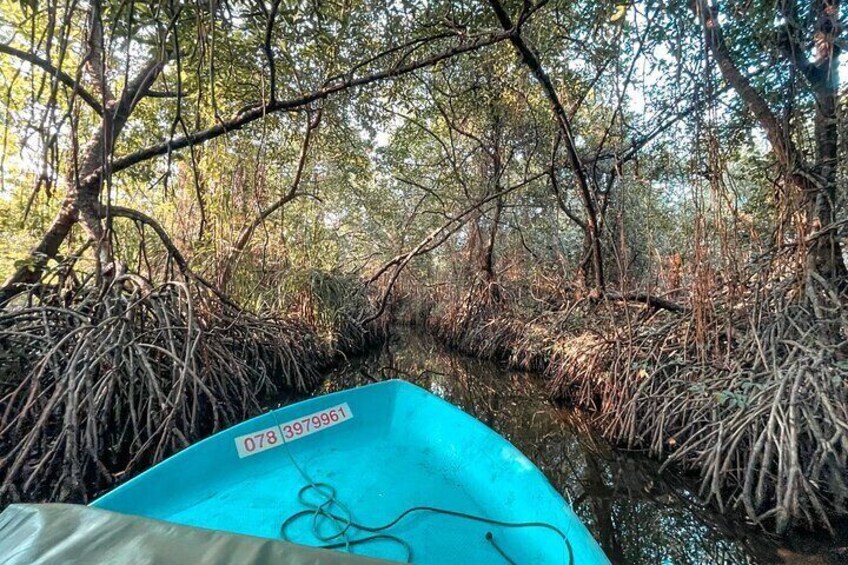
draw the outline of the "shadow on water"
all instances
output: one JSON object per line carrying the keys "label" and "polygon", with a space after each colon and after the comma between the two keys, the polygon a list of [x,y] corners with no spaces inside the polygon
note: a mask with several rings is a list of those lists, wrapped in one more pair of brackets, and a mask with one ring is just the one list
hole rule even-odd
{"label": "shadow on water", "polygon": [[668,472],[660,476],[655,462],[639,455],[612,449],[588,429],[586,416],[570,410],[557,408],[546,400],[542,381],[533,375],[503,370],[495,364],[466,357],[446,349],[431,338],[405,329],[397,329],[382,348],[365,357],[352,359],[330,374],[316,394],[322,394],[391,378],[401,378],[419,385],[461,407],[506,437],[539,466],[588,527],[613,562],[630,564],[777,563],[831,563],[824,553],[804,555],[790,550],[756,529],[729,521],[698,501],[691,480]]}

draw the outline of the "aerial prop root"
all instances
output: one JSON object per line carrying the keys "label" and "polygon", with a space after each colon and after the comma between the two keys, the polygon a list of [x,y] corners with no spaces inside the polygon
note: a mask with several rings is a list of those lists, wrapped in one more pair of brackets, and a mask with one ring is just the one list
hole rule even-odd
{"label": "aerial prop root", "polygon": [[171,282],[155,287],[137,275],[122,275],[105,290],[93,287],[78,289],[69,306],[57,293],[32,298],[27,306],[0,312],[0,471],[4,500],[85,500],[126,473],[132,473],[225,426],[260,411],[261,401],[279,389],[306,390],[317,384],[320,367],[329,362],[330,353],[307,324],[291,319],[258,316],[232,307],[190,282]]}
{"label": "aerial prop root", "polygon": [[808,301],[788,299],[786,289],[775,289],[759,305],[734,309],[730,303],[717,306],[730,314],[720,324],[718,315],[706,341],[697,340],[692,317],[652,320],[612,334],[587,333],[570,340],[570,347],[552,359],[549,368],[553,396],[598,409],[597,423],[605,436],[618,444],[647,449],[670,464],[700,472],[701,494],[722,509],[742,508],[750,520],[783,532],[793,525],[833,529],[832,517],[848,513],[848,368],[845,360],[848,343],[841,335],[840,307],[827,310],[838,318],[823,320],[820,313],[814,314]]}

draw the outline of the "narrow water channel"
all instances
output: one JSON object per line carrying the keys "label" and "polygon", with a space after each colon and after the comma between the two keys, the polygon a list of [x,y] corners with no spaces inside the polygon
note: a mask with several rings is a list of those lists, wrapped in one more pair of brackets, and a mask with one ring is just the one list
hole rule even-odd
{"label": "narrow water channel", "polygon": [[366,356],[350,360],[330,374],[316,395],[392,378],[406,379],[455,404],[502,434],[534,461],[574,509],[615,563],[652,564],[832,563],[832,552],[815,549],[811,553],[790,550],[756,529],[722,517],[697,500],[693,479],[669,473],[659,476],[656,463],[640,455],[613,449],[589,430],[587,415],[556,407],[545,398],[543,383],[538,376],[503,370],[495,364],[462,356],[439,345],[431,338],[406,329],[396,329],[383,347]]}

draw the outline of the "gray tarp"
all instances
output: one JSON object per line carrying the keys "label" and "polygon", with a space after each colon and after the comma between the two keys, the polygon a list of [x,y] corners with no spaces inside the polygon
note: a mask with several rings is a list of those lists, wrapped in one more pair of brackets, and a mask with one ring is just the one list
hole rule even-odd
{"label": "gray tarp", "polygon": [[101,510],[84,506],[60,504],[26,505],[10,505],[0,516],[0,563],[5,564],[133,564],[171,564],[175,565],[214,564],[250,564],[269,563],[291,565],[389,565],[390,562],[301,546],[280,541],[202,529]]}

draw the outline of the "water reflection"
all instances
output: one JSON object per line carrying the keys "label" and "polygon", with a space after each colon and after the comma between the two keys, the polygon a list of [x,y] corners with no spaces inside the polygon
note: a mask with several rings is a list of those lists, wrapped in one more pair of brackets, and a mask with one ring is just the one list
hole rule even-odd
{"label": "water reflection", "polygon": [[728,522],[700,504],[690,489],[691,483],[684,478],[669,476],[658,477],[655,462],[611,448],[588,432],[585,418],[576,412],[554,408],[545,398],[541,382],[529,375],[501,370],[494,364],[464,357],[448,351],[430,339],[415,333],[403,331],[395,336],[379,351],[367,357],[352,360],[329,376],[319,394],[392,378],[402,378],[419,385],[461,407],[506,437],[535,462],[572,506],[614,562],[633,564],[701,564],[705,563],[734,564],[781,561],[776,544],[763,534]]}

